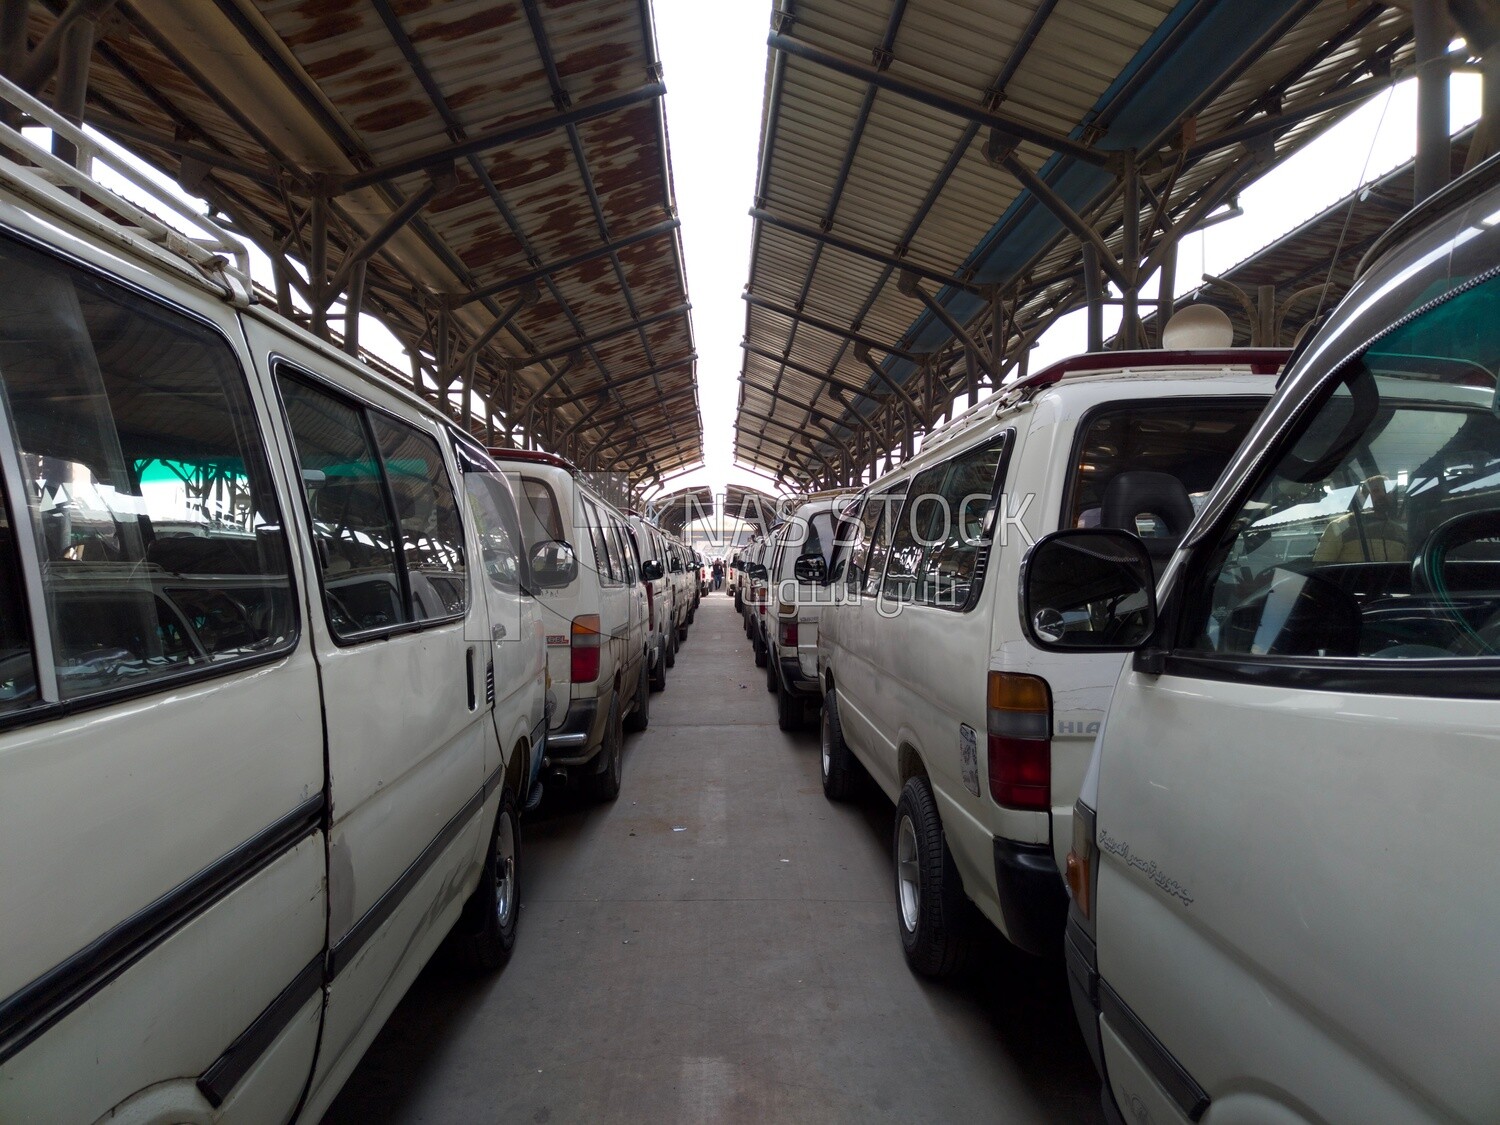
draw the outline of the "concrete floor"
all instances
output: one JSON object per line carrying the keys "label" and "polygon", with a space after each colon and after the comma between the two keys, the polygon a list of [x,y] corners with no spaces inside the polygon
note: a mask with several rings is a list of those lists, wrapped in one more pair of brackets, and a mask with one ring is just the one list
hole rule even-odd
{"label": "concrete floor", "polygon": [[1099,1122],[1097,1081],[1073,1020],[1061,966],[1017,955],[994,935],[973,971],[940,985],[913,977],[900,954],[889,849],[893,807],[874,787],[850,805],[832,805],[821,795],[816,734],[784,735],[729,598],[705,598],[664,693],[653,696],[649,732],[627,738],[622,795],[611,807],[555,798],[523,822],[523,910],[515,955],[502,973],[476,982],[434,963],[418,978],[324,1120],[328,1122]]}

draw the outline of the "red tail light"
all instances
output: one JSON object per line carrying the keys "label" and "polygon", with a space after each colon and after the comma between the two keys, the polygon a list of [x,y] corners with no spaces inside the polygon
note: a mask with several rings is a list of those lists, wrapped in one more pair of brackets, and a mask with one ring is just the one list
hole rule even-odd
{"label": "red tail light", "polygon": [[779,645],[786,648],[795,648],[798,644],[798,624],[796,620],[783,620],[779,622],[778,639]]}
{"label": "red tail light", "polygon": [[1044,679],[1035,676],[991,671],[988,680],[988,770],[991,797],[999,806],[1016,809],[1046,811],[1050,808],[1050,735],[1052,726],[1050,687]]}
{"label": "red tail light", "polygon": [[570,680],[575,683],[588,683],[597,679],[600,668],[600,648],[601,644],[600,621],[598,615],[591,614],[578,616],[572,621],[570,655]]}
{"label": "red tail light", "polygon": [[655,622],[654,593],[649,583],[645,586],[648,606],[648,626],[649,630],[654,632],[656,627]]}

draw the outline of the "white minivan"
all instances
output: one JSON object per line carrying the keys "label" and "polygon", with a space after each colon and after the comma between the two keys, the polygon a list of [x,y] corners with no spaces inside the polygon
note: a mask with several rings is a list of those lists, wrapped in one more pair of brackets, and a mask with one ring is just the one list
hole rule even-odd
{"label": "white minivan", "polygon": [[1121,657],[1055,658],[1028,645],[1017,608],[1018,566],[1029,543],[1055,528],[1100,525],[1138,529],[1160,559],[1167,555],[1272,393],[1283,350],[1104,352],[1075,357],[1012,385],[931,436],[918,456],[869,486],[850,515],[829,571],[837,595],[822,612],[817,648],[823,690],[822,753],[825,792],[834,800],[848,794],[858,762],[897,805],[894,841],[899,931],[909,964],[918,972],[940,976],[956,969],[969,945],[969,901],[1014,945],[1037,954],[1058,948],[1067,900],[1060,872],[1070,836],[1070,816]]}
{"label": "white minivan", "polygon": [[613,801],[621,791],[624,733],[648,728],[650,700],[650,636],[646,587],[628,518],[590,487],[584,475],[565,459],[542,451],[493,449],[489,450],[514,482],[520,504],[523,535],[537,553],[550,555],[550,568],[559,579],[537,592],[547,644],[549,723],[546,764],[555,776],[568,776],[600,801]]}
{"label": "white minivan", "polygon": [[1121,533],[1067,531],[1037,544],[1027,565],[1025,616],[1040,654],[1053,661],[1073,650],[1136,653],[1119,677],[1074,824],[1066,950],[1075,1002],[1116,1122],[1500,1122],[1500,1072],[1495,1065],[1500,891],[1492,880],[1500,786],[1500,163],[1493,159],[1404,219],[1287,375],[1153,592],[1140,545]]}
{"label": "white minivan", "polygon": [[821,610],[828,599],[826,577],[843,508],[855,497],[851,494],[835,491],[814,495],[795,507],[774,538],[768,568],[767,687],[777,695],[779,729],[790,731],[799,728],[811,716],[816,719],[823,695],[816,661]]}
{"label": "white minivan", "polygon": [[[154,246],[142,233],[160,225],[6,131],[3,143],[94,201],[87,206],[21,163],[6,163],[0,191],[0,687],[0,1121],[278,1121],[319,1118],[414,977],[445,938],[469,962],[492,969],[508,957],[518,917],[519,807],[545,734],[543,647],[512,492],[484,451],[414,396],[254,302],[248,279],[209,252]],[[27,111],[86,146],[87,139],[23,98]]]}

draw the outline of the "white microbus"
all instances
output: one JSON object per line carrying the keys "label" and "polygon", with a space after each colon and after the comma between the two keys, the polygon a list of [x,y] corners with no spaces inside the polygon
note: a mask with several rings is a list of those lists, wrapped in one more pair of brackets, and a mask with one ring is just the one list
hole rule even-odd
{"label": "white microbus", "polygon": [[1115,1120],[1170,1122],[1500,1122],[1500,1078],[1493,1045],[1500,990],[1494,955],[1500,892],[1491,878],[1500,787],[1500,162],[1493,158],[1401,220],[1302,355],[1199,515],[1156,591],[1138,543],[1122,532],[1062,532],[1034,548],[1023,591],[1033,640],[1052,659],[1088,660],[1069,651],[1134,652],[1119,676],[1073,822],[1066,954],[1075,1005]]}
{"label": "white microbus", "polygon": [[1073,806],[1121,657],[1050,657],[1027,643],[1016,600],[1019,565],[1030,542],[1054,529],[1103,524],[1138,531],[1165,558],[1268,399],[1284,350],[1112,352],[1074,357],[1013,385],[929,438],[920,455],[869,485],[840,535],[828,576],[839,595],[821,612],[817,660],[823,687],[822,759],[825,790],[833,800],[845,796],[860,763],[897,805],[893,846],[899,931],[910,966],[932,976],[954,971],[968,948],[970,901],[1012,944],[1035,954],[1059,948],[1067,903],[1061,872]]}
{"label": "white microbus", "polygon": [[544,451],[491,450],[514,482],[520,502],[524,533],[538,559],[533,571],[548,574],[547,588],[537,591],[547,644],[550,713],[547,764],[554,776],[567,776],[602,802],[615,800],[621,788],[624,732],[646,731],[649,720],[651,668],[650,608],[641,557],[627,517],[602,497],[570,462]]}
{"label": "white microbus", "polygon": [[[512,493],[487,454],[415,397],[253,302],[247,279],[210,253],[152,245],[156,221],[77,176],[88,207],[20,164],[7,164],[0,176],[0,644],[0,1121],[277,1121],[319,1118],[411,981],[445,938],[464,959],[490,969],[504,962],[516,935],[520,804],[545,735],[543,645]],[[51,158],[3,129],[2,143],[43,165]]]}

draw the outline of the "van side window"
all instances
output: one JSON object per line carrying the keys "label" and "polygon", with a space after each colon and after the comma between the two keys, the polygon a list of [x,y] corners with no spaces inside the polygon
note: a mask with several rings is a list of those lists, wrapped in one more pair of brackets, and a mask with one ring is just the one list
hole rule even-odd
{"label": "van side window", "polygon": [[353,403],[286,370],[278,370],[278,380],[301,471],[330,630],[338,640],[350,640],[420,621],[448,619],[463,614],[467,593],[456,502],[436,442],[407,425]]}
{"label": "van side window", "polygon": [[[830,586],[844,579],[846,570],[851,563],[853,554],[860,544],[863,525],[860,516],[861,497],[849,506],[836,518],[832,553],[829,561],[828,582]],[[739,560],[737,555],[731,562],[732,566],[739,567]]]}
{"label": "van side window", "polygon": [[427,620],[464,615],[467,607],[467,589],[461,520],[453,488],[436,440],[407,424],[370,411],[371,424],[381,455],[387,483],[396,511],[409,590],[411,619]]}
{"label": "van side window", "polygon": [[511,478],[518,483],[517,491],[521,502],[523,541],[531,546],[544,541],[567,542],[576,549],[576,544],[566,535],[558,503],[551,488],[544,480],[529,477]]}
{"label": "van side window", "polygon": [[508,491],[503,485],[497,472],[472,463],[460,452],[460,461],[464,474],[464,486],[470,513],[476,528],[481,546],[483,570],[487,579],[495,588],[508,593],[518,593],[522,583],[521,537],[518,520]]}
{"label": "van side window", "polygon": [[913,480],[910,497],[896,532],[884,588],[886,597],[919,604],[962,610],[972,603],[972,597],[983,577],[982,563],[993,529],[987,533],[1006,441],[1004,436],[992,443],[966,451],[951,460],[923,471]]}
{"label": "van side window", "polygon": [[[59,697],[65,700],[150,684],[184,672],[260,657],[294,642],[295,615],[281,518],[243,373],[227,343],[211,329],[115,285],[17,245],[0,240],[0,379],[3,409],[16,448],[21,494],[9,498],[30,522],[47,621],[31,624],[49,631]],[[8,578],[1,602],[0,710],[39,699],[21,604],[14,525],[6,524]]]}
{"label": "van side window", "polygon": [[580,503],[580,509],[584,514],[588,532],[592,543],[597,573],[602,584],[615,586],[620,581],[615,560],[609,546],[607,530],[600,513],[592,501],[585,499]]}
{"label": "van side window", "polygon": [[1306,420],[1299,438],[1252,492],[1229,525],[1187,619],[1189,650],[1249,657],[1336,657],[1410,661],[1500,656],[1500,418],[1495,413],[1497,360],[1500,355],[1500,279],[1491,279],[1436,306],[1383,337],[1352,362]]}
{"label": "van side window", "polygon": [[622,571],[621,578],[626,583],[632,585],[636,582],[637,570],[629,537],[625,533],[623,526],[617,518],[611,515],[609,521],[613,549],[619,558]]}
{"label": "van side window", "polygon": [[869,597],[879,593],[887,557],[889,553],[895,524],[901,515],[909,481],[903,481],[896,486],[872,498],[868,506],[878,510],[879,518],[872,533],[866,540],[867,544],[862,592]]}

